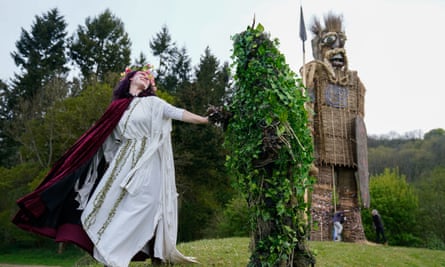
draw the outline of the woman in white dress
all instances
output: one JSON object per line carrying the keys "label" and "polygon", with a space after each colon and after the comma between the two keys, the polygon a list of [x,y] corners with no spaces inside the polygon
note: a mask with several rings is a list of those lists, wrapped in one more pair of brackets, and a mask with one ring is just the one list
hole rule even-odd
{"label": "woman in white dress", "polygon": [[151,94],[149,90],[155,90],[154,81],[149,71],[134,71],[128,73],[115,92],[115,98],[128,93],[134,97],[116,127],[103,145],[101,151],[96,153],[97,161],[89,168],[96,171],[99,158],[104,157],[108,163],[108,167],[94,190],[97,175],[92,170],[83,185],[76,184],[77,199],[80,204],[79,209],[83,209],[81,219],[83,227],[94,245],[94,257],[105,265],[119,267],[128,266],[132,258],[140,251],[149,254],[153,263],[168,262],[172,263],[187,262],[195,262],[194,258],[183,256],[176,248],[177,226],[177,197],[174,166],[170,135],[172,119],[197,124],[207,124],[209,119],[173,106]]}

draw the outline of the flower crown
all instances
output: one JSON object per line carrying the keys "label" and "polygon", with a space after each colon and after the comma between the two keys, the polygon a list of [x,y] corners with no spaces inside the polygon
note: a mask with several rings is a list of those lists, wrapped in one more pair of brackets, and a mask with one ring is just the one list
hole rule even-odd
{"label": "flower crown", "polygon": [[121,80],[123,80],[126,76],[129,73],[133,71],[139,71],[146,72],[150,81],[150,83],[154,86],[155,86],[154,73],[153,75],[154,66],[150,64],[147,64],[143,66],[138,68],[133,69],[130,67],[126,67],[123,73],[122,71],[120,75],[121,76]]}

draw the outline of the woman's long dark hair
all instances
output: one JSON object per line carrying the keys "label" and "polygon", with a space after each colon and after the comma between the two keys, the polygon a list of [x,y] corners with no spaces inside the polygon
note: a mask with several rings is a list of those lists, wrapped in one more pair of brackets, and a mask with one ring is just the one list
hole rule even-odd
{"label": "woman's long dark hair", "polygon": [[[118,83],[114,89],[113,94],[113,100],[115,100],[125,98],[129,98],[133,97],[129,92],[130,85],[131,83],[130,79],[139,71],[137,69],[136,71],[132,71],[126,74],[124,78]],[[148,88],[140,93],[139,93],[138,97],[155,96],[155,85],[154,85],[150,82]]]}

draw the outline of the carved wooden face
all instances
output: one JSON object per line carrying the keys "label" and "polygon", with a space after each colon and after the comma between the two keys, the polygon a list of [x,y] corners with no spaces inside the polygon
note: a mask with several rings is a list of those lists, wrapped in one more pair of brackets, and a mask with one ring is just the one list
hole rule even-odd
{"label": "carved wooden face", "polygon": [[324,61],[330,63],[333,68],[343,68],[346,64],[346,55],[345,51],[344,46],[346,39],[346,35],[342,32],[328,32],[324,33],[320,39],[321,54]]}
{"label": "carved wooden face", "polygon": [[312,30],[315,35],[312,41],[313,55],[315,59],[322,61],[330,65],[335,69],[347,69],[347,61],[346,52],[344,48],[345,43],[347,39],[345,34],[342,28],[342,18],[336,16],[330,15],[325,18],[325,25],[327,26],[322,27],[319,21],[315,22]]}

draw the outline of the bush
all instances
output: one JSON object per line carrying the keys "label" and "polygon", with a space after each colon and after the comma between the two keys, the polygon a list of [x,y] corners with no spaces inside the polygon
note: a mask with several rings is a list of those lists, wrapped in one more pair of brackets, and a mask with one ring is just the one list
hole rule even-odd
{"label": "bush", "polygon": [[371,240],[375,240],[375,233],[370,210],[377,209],[384,223],[385,235],[388,240],[389,244],[394,245],[415,247],[420,246],[421,240],[416,231],[418,214],[418,197],[413,187],[408,184],[404,175],[399,174],[398,170],[385,169],[383,174],[371,177],[370,182],[371,209],[362,212],[362,219],[364,226],[367,239]]}
{"label": "bush", "polygon": [[249,236],[250,230],[249,223],[249,219],[247,203],[243,197],[239,196],[230,200],[223,211],[218,214],[216,221],[216,226],[214,230],[218,237],[245,237]]}

